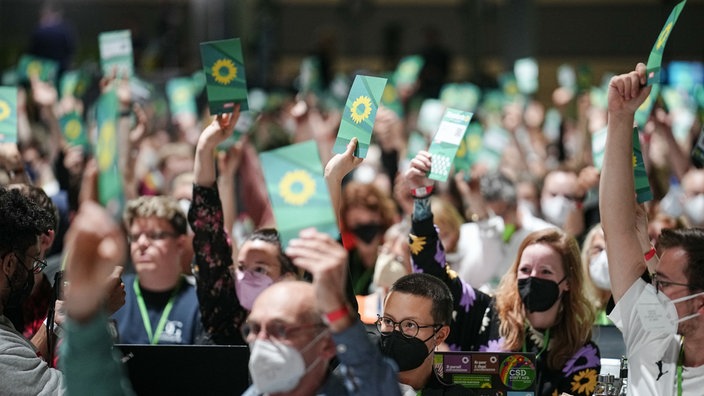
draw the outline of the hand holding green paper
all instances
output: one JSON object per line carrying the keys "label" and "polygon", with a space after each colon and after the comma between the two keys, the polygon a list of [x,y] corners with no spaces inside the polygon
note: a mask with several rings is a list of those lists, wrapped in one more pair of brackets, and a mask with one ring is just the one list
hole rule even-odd
{"label": "hand holding green paper", "polygon": [[231,112],[235,104],[240,104],[242,112],[248,110],[247,91],[245,69],[240,38],[223,40],[200,43],[201,58],[206,79],[206,87],[210,112],[213,115]]}
{"label": "hand holding green paper", "polygon": [[387,80],[382,78],[358,75],[355,79],[350,90],[346,103],[337,137],[332,151],[337,154],[344,153],[349,142],[355,137],[359,140],[354,155],[360,158],[365,158],[371,141],[372,132],[376,114]]}
{"label": "hand holding green paper", "polygon": [[447,109],[442,120],[429,149],[432,159],[431,171],[428,177],[433,180],[442,181],[447,181],[453,161],[473,115],[473,113],[466,112],[454,109]]}

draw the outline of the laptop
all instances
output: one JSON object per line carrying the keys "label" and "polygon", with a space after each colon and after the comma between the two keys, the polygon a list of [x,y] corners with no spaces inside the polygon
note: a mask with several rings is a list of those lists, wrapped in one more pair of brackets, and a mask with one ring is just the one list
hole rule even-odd
{"label": "laptop", "polygon": [[183,345],[140,345],[118,344],[114,346],[120,350],[134,390],[139,395],[241,395],[250,384],[248,370],[249,350],[247,346]]}
{"label": "laptop", "polygon": [[537,378],[535,354],[515,352],[435,352],[434,365],[437,374],[444,382],[460,384],[468,388],[468,395],[483,396],[535,396],[537,391]]}

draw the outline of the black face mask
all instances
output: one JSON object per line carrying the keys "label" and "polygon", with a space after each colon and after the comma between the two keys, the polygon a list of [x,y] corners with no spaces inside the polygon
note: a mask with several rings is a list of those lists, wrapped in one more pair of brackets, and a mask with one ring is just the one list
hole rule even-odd
{"label": "black face mask", "polygon": [[380,342],[380,347],[382,354],[393,359],[399,365],[399,371],[405,371],[412,370],[420,366],[425,360],[430,353],[425,343],[436,334],[433,334],[425,340],[414,338],[407,338],[397,331],[394,331],[387,335],[381,333]]}
{"label": "black face mask", "polygon": [[566,279],[566,275],[560,282],[555,282],[547,279],[532,277],[522,279],[518,279],[518,288],[521,299],[528,312],[545,312],[553,306],[560,296],[559,284]]}
{"label": "black face mask", "polygon": [[358,226],[350,230],[354,235],[363,241],[368,244],[372,242],[377,235],[379,235],[382,229],[381,225],[374,223],[364,224]]}
{"label": "black face mask", "polygon": [[[6,305],[7,308],[19,308],[27,297],[29,296],[34,286],[34,276],[33,272],[27,269],[22,263],[17,263],[18,266],[23,266],[24,271],[16,269],[11,278],[5,275],[7,279],[10,290]],[[26,277],[24,281],[22,281],[19,272],[24,272]]]}

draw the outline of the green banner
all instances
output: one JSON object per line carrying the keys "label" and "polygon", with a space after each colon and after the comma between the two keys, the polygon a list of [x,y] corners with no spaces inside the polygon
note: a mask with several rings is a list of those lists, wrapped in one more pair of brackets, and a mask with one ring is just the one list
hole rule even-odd
{"label": "green banner", "polygon": [[385,78],[357,75],[350,90],[346,103],[337,137],[333,149],[333,153],[341,153],[345,152],[347,145],[353,137],[358,137],[358,143],[354,155],[360,158],[365,158],[370,144],[377,110],[387,81]]}
{"label": "green banner", "polygon": [[98,130],[96,149],[96,156],[99,170],[98,187],[99,202],[108,209],[113,216],[120,216],[122,207],[124,201],[121,175],[119,169],[117,126],[118,100],[114,90],[110,90],[99,97],[96,107],[96,119]]}
{"label": "green banner", "polygon": [[661,70],[662,58],[665,47],[670,34],[682,10],[686,3],[686,0],[683,0],[674,7],[664,25],[654,44],[647,62],[647,86],[656,83],[660,83],[661,79]]}
{"label": "green banner", "polygon": [[131,34],[130,30],[113,31],[100,33],[98,38],[101,64],[101,68],[104,76],[111,76],[114,72],[117,77],[132,77],[134,74],[134,67]]}
{"label": "green banner", "polygon": [[448,108],[445,113],[436,134],[435,135],[429,149],[431,156],[431,169],[428,178],[439,181],[446,181],[449,175],[456,154],[460,146],[468,126],[474,113]]}
{"label": "green banner", "polygon": [[210,112],[213,115],[218,114],[229,113],[238,102],[241,106],[240,111],[248,110],[246,77],[241,42],[239,38],[200,43],[201,58],[206,78],[206,87]]}
{"label": "green banner", "polygon": [[20,58],[17,69],[17,76],[19,81],[22,82],[30,81],[31,77],[37,77],[41,80],[47,82],[54,82],[58,76],[59,63],[53,60],[39,57],[32,55],[24,54]]}
{"label": "green banner", "polygon": [[17,143],[17,130],[18,126],[17,107],[17,97],[18,91],[16,87],[0,87],[0,143]]}
{"label": "green banner", "polygon": [[193,94],[193,79],[186,77],[175,78],[168,81],[166,87],[170,110],[173,116],[184,115],[191,115],[197,118],[197,110],[195,98]]}
{"label": "green banner", "polygon": [[642,203],[653,199],[653,195],[649,183],[648,176],[646,171],[641,149],[638,128],[633,128],[633,157],[634,179],[636,194],[638,203]]}
{"label": "green banner", "polygon": [[261,153],[260,157],[264,172],[267,189],[278,229],[284,248],[288,241],[298,236],[301,229],[312,227],[335,238],[339,237],[336,217],[333,210],[327,186],[323,177],[323,169],[316,144],[313,140],[304,142]]}

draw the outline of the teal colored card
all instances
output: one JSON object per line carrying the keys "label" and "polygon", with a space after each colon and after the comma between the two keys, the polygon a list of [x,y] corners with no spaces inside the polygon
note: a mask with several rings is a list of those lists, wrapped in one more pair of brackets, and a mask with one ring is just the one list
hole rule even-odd
{"label": "teal colored card", "polygon": [[651,91],[649,95],[636,111],[634,117],[635,121],[639,128],[643,128],[648,119],[649,118],[655,103],[657,101],[660,91],[661,87],[660,83],[652,86]]}
{"label": "teal colored card", "polygon": [[89,150],[89,142],[84,123],[78,112],[74,111],[64,114],[59,120],[59,122],[62,133],[67,143],[71,146],[81,146]]}
{"label": "teal colored card", "polygon": [[128,29],[116,31],[104,32],[100,33],[98,38],[101,64],[101,68],[104,76],[109,76],[114,75],[118,77],[132,77],[134,74],[134,66],[131,33]]}
{"label": "teal colored card", "polygon": [[393,111],[401,118],[404,116],[404,112],[403,105],[398,94],[397,88],[392,84],[386,84],[382,95],[381,104],[385,107]]}
{"label": "teal colored card", "polygon": [[239,38],[200,43],[201,60],[206,77],[206,86],[209,108],[212,115],[231,112],[236,104],[240,104],[240,111],[248,110],[246,75],[241,42]]}
{"label": "teal colored card", "polygon": [[0,87],[0,143],[17,143],[17,131],[18,127],[17,106],[17,97],[18,91],[16,87]]}
{"label": "teal colored card", "polygon": [[197,118],[197,110],[195,98],[193,94],[193,83],[192,78],[182,77],[180,78],[174,78],[168,81],[166,85],[166,90],[169,103],[169,107],[172,115],[176,116],[181,115],[191,115]]}
{"label": "teal colored card", "polygon": [[61,97],[72,96],[76,98],[80,98],[84,95],[90,84],[90,75],[86,72],[82,70],[72,70],[64,73],[60,79],[59,88],[59,93]]}
{"label": "teal colored card", "polygon": [[120,216],[124,201],[121,174],[119,170],[118,143],[117,130],[118,100],[114,90],[101,94],[96,105],[96,119],[98,130],[96,149],[96,156],[98,164],[98,195],[99,201],[114,216]]}
{"label": "teal colored card", "polygon": [[481,96],[481,89],[476,85],[469,83],[451,83],[443,86],[440,95],[440,100],[445,106],[459,110],[472,112],[475,111],[479,103]]}
{"label": "teal colored card", "polygon": [[431,157],[431,169],[428,178],[439,181],[446,181],[449,175],[456,154],[460,146],[468,126],[474,113],[448,108],[445,113],[438,129],[431,143],[429,150]]}
{"label": "teal colored card", "polygon": [[637,203],[642,203],[653,199],[653,194],[650,187],[647,173],[645,167],[641,149],[638,128],[633,128],[633,157],[634,181],[637,199]]}
{"label": "teal colored card", "polygon": [[411,160],[421,151],[427,149],[427,142],[423,134],[417,131],[410,131],[407,147],[407,152],[406,159]]}
{"label": "teal colored card", "polygon": [[477,122],[473,123],[470,123],[458,149],[455,157],[453,163],[454,166],[457,171],[468,171],[479,160],[479,156],[483,147],[483,130],[481,124]]}
{"label": "teal colored card", "polygon": [[38,77],[41,81],[52,82],[56,80],[59,68],[59,63],[53,60],[39,57],[32,55],[25,54],[20,57],[17,69],[18,77],[19,81],[24,82],[28,81],[33,77]]}
{"label": "teal colored card", "polygon": [[345,106],[339,130],[333,149],[333,153],[341,153],[345,152],[347,145],[353,137],[357,137],[358,142],[354,155],[359,158],[365,158],[370,144],[377,110],[387,81],[385,78],[357,75],[350,90]]}
{"label": "teal colored card", "polygon": [[313,140],[304,142],[261,153],[260,157],[269,196],[276,222],[277,229],[281,236],[282,245],[285,247],[290,240],[297,237],[301,229],[312,227],[337,239],[339,235],[336,216],[333,210],[327,186],[323,177],[323,169],[316,144]]}
{"label": "teal colored card", "polygon": [[646,66],[647,70],[647,81],[646,85],[650,85],[656,83],[660,83],[661,79],[661,68],[663,53],[668,39],[680,14],[686,3],[686,0],[683,0],[674,7],[664,25],[653,46]]}
{"label": "teal colored card", "polygon": [[393,76],[393,81],[396,87],[411,85],[415,84],[418,79],[420,72],[424,65],[424,58],[419,55],[410,55],[412,56],[407,56],[401,59]]}

